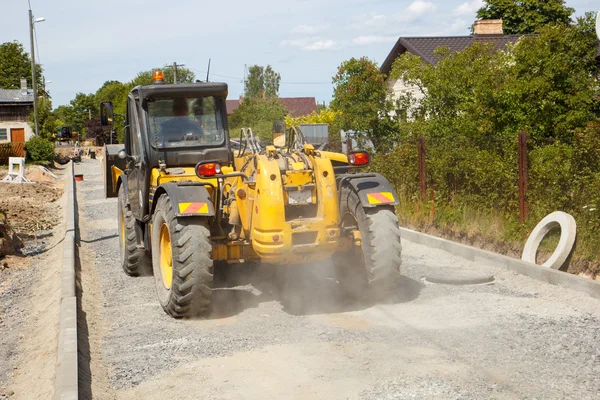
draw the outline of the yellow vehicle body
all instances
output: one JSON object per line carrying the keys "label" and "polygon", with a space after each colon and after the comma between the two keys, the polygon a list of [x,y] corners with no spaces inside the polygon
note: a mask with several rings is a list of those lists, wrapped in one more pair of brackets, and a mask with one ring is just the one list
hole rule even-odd
{"label": "yellow vehicle body", "polygon": [[[165,169],[154,168],[151,172],[150,179],[149,203],[155,202],[154,195],[158,187],[167,182],[205,182],[210,184],[207,188],[213,199],[213,204],[219,204],[216,193],[212,188],[222,186],[231,201],[224,208],[224,214],[236,214],[234,224],[240,232],[233,238],[224,236],[212,236],[213,246],[213,260],[233,263],[258,260],[274,264],[304,263],[323,260],[331,257],[338,248],[340,239],[338,195],[334,173],[330,159],[321,152],[315,152],[311,145],[305,145],[304,157],[292,154],[287,161],[273,157],[274,148],[267,149],[267,154],[259,155],[244,154],[234,159],[234,166],[222,167],[222,172],[226,174],[237,170],[254,179],[246,181],[241,177],[226,178],[222,180],[199,178],[192,167]],[[208,215],[208,206],[194,203],[178,203],[178,209],[182,214],[188,207],[194,207],[194,212],[199,216]],[[113,186],[117,185],[121,170],[113,165]],[[256,167],[247,161],[256,156]],[[294,193],[303,193],[300,203]]]}
{"label": "yellow vehicle body", "polygon": [[235,165],[246,175],[256,177],[253,181],[246,182],[240,176],[229,180],[233,197],[231,204],[239,210],[240,237],[251,243],[253,250],[262,261],[275,264],[312,262],[328,258],[337,250],[339,239],[339,220],[338,199],[334,173],[330,161],[307,145],[304,158],[297,155],[291,155],[286,159],[274,157],[274,148],[267,148],[266,154],[256,155],[256,167],[251,163],[247,163],[249,155],[244,155],[235,158]]}

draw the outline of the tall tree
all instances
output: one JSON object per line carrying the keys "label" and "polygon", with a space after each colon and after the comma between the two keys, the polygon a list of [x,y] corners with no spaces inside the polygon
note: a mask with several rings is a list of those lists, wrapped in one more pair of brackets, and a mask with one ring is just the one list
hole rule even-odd
{"label": "tall tree", "polygon": [[270,99],[266,100],[258,99],[245,99],[229,118],[229,124],[232,137],[236,137],[239,133],[240,128],[244,128],[248,127],[252,128],[254,133],[259,135],[261,139],[267,141],[271,139],[273,122],[279,120],[283,120],[288,112],[286,108],[282,105],[278,99]]}
{"label": "tall tree", "polygon": [[55,111],[55,115],[62,121],[72,128],[72,130],[78,132],[85,138],[85,133],[86,121],[98,117],[99,113],[99,105],[94,94],[77,93],[74,99],[70,101],[70,105],[60,107]]}
{"label": "tall tree", "polygon": [[[39,135],[44,138],[49,139],[51,138],[53,133],[56,132],[57,126],[57,119],[55,113],[52,112],[52,106],[51,101],[48,97],[40,96],[38,103],[38,117]],[[29,118],[29,124],[34,131],[35,127],[34,113],[30,113]]]}
{"label": "tall tree", "polygon": [[249,99],[264,98],[274,98],[278,97],[281,76],[269,65],[265,67],[257,65],[254,65],[249,68],[247,77],[244,83],[244,87],[245,97]]}
{"label": "tall tree", "polygon": [[[117,115],[125,115],[126,111],[126,103],[128,94],[132,86],[131,84],[126,84],[116,81],[106,81],[100,89],[98,89],[95,95],[96,103],[105,102],[112,102],[113,104],[116,121],[115,122],[112,129],[116,131],[119,136],[122,136],[123,130],[123,119]],[[88,124],[87,129],[89,135],[93,127]],[[98,136],[97,131],[95,136]]]}
{"label": "tall tree", "polygon": [[[20,78],[26,78],[31,86],[31,59],[21,43],[15,41],[13,42],[7,42],[0,45],[0,88],[7,89],[20,89]],[[40,87],[42,82],[42,69],[40,65],[36,65],[37,74],[36,75],[36,81]]]}
{"label": "tall tree", "polygon": [[359,59],[353,58],[344,62],[339,66],[337,74],[333,77],[334,91],[334,97],[331,106],[332,110],[339,112],[340,128],[346,131],[352,131],[354,136],[358,139],[370,139],[377,150],[383,150],[389,137],[393,131],[393,123],[388,115],[392,105],[388,102],[388,90],[384,78],[376,63],[365,57]]}
{"label": "tall tree", "polygon": [[569,24],[571,20],[571,16],[574,12],[574,8],[566,7],[564,0],[484,0],[484,6],[477,11],[477,17],[480,19],[503,19],[504,34],[524,34],[536,32],[540,27],[550,23],[560,23]]}

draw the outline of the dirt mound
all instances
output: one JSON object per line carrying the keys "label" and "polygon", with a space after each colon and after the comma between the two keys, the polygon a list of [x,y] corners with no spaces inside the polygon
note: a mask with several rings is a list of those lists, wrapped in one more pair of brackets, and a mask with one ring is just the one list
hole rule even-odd
{"label": "dirt mound", "polygon": [[0,183],[0,214],[5,215],[6,225],[19,234],[35,235],[37,231],[50,229],[58,223],[60,219],[59,205],[56,200],[59,199],[63,191],[56,183],[50,182],[38,182],[31,184],[16,184]]}
{"label": "dirt mound", "polygon": [[10,255],[15,255],[23,247],[23,243],[20,239],[7,223],[7,218],[5,214],[0,211],[0,260],[4,259],[5,256]]}

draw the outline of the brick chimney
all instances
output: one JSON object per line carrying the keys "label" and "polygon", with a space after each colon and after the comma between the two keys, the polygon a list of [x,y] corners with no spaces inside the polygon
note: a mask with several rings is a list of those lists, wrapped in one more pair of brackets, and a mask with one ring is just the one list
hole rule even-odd
{"label": "brick chimney", "polygon": [[27,95],[27,82],[26,78],[21,78],[20,81],[20,86],[21,94],[23,95]]}
{"label": "brick chimney", "polygon": [[481,20],[475,21],[473,31],[473,35],[503,35],[502,19],[496,19],[494,20]]}

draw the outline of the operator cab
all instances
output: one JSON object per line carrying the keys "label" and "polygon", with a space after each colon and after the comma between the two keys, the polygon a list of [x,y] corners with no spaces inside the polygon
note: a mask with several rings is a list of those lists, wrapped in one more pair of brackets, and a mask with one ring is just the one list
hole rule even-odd
{"label": "operator cab", "polygon": [[[163,164],[169,167],[193,167],[201,160],[217,160],[225,164],[231,160],[226,108],[227,87],[226,83],[212,83],[204,82],[177,84],[165,84],[161,71],[155,71],[152,85],[138,86],[132,89],[128,96],[125,115],[120,116],[124,121],[124,149],[131,168],[144,163],[140,168],[144,171],[148,168],[156,168]],[[101,103],[101,122],[104,127],[111,127],[115,114],[111,102]]]}
{"label": "operator cab", "polygon": [[198,98],[184,97],[158,98],[148,101],[146,107],[148,121],[149,133],[157,149],[190,148],[201,146],[224,146],[225,134],[221,112],[218,108],[219,100],[213,96],[207,96]]}

